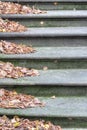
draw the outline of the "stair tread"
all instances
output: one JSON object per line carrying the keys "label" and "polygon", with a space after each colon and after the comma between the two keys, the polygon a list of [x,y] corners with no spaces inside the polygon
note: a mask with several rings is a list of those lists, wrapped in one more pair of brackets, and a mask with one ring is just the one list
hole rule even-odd
{"label": "stair tread", "polygon": [[63,130],[87,130],[87,128],[63,128]]}
{"label": "stair tread", "polygon": [[7,1],[16,2],[87,2],[87,0],[4,0],[2,1],[6,1],[9,2]]}
{"label": "stair tread", "polygon": [[10,54],[6,55],[8,54],[2,54],[1,52],[0,56],[0,59],[14,59],[12,58],[17,59],[87,59],[87,47],[83,46],[85,47],[81,46],[83,47],[35,47],[36,51],[35,53],[25,54]]}
{"label": "stair tread", "polygon": [[57,97],[54,99],[49,98],[51,97],[40,97],[40,100],[44,102],[45,103],[46,103],[45,107],[28,108],[24,109],[6,109],[0,108],[0,115],[6,114],[7,115],[14,115],[15,112],[15,115],[26,116],[30,116],[34,117],[32,116],[39,117],[76,117],[74,118],[79,117],[85,117],[83,118],[87,117],[87,108],[86,110],[87,104],[87,97]]}
{"label": "stair tread", "polygon": [[45,71],[43,70],[39,70],[40,75],[39,76],[29,77],[24,77],[16,79],[8,78],[6,78],[0,79],[0,85],[58,85],[69,86],[73,86],[73,85],[77,86],[80,85],[78,86],[84,85],[82,86],[87,86],[87,69],[62,69],[60,70],[49,70]]}
{"label": "stair tread", "polygon": [[0,32],[0,37],[51,37],[66,36],[87,36],[87,27],[46,27],[48,28],[42,27],[44,28],[29,28],[27,31],[23,32]]}
{"label": "stair tread", "polygon": [[47,13],[41,14],[0,14],[1,17],[6,18],[85,18],[86,17],[87,19],[87,11],[85,10],[60,10],[62,11],[58,10],[60,11],[56,10],[52,11],[54,10],[50,11],[47,11]]}

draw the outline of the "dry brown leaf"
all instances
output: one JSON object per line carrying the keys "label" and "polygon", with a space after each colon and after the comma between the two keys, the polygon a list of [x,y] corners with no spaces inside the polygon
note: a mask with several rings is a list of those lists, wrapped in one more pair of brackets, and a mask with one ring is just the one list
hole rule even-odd
{"label": "dry brown leaf", "polygon": [[31,53],[35,52],[35,48],[34,50],[32,47],[20,44],[17,44],[5,41],[1,40],[0,43],[0,53],[9,54],[22,54]]}
{"label": "dry brown leaf", "polygon": [[[0,32],[20,32],[28,30],[27,29],[27,28],[17,22],[6,20],[2,20],[4,19],[0,18]],[[0,45],[0,49],[1,51],[1,47]]]}
{"label": "dry brown leaf", "polygon": [[54,99],[56,98],[56,97],[55,95],[50,98]]}
{"label": "dry brown leaf", "polygon": [[1,2],[0,0],[0,14],[29,14],[31,13],[35,14],[46,13],[46,11],[42,11],[38,9],[35,9],[33,6],[32,8],[28,6],[22,5],[17,3],[9,2]]}
{"label": "dry brown leaf", "polygon": [[15,67],[12,63],[8,62],[5,62],[7,63],[0,61],[0,78],[17,78],[27,76],[38,76],[39,74],[37,70],[33,69],[26,68],[22,67],[17,67],[19,66]]}
{"label": "dry brown leaf", "polygon": [[32,121],[28,119],[26,119],[20,118],[16,116],[12,119],[7,118],[6,116],[2,116],[1,118],[0,116],[0,129],[4,128],[2,129],[5,130],[9,129],[14,130],[61,130],[63,129],[59,126],[53,125],[51,122],[47,122],[43,120],[39,121],[39,120]]}
{"label": "dry brown leaf", "polygon": [[45,65],[43,68],[44,71],[47,71],[48,69],[47,65],[46,67]]}

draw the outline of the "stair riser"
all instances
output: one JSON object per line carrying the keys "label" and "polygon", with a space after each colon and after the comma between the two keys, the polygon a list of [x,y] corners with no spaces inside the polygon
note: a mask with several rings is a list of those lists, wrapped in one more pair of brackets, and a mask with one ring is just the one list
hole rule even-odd
{"label": "stair riser", "polygon": [[16,66],[19,66],[31,68],[41,69],[42,70],[45,66],[49,69],[73,69],[71,68],[76,69],[76,68],[80,69],[78,68],[83,69],[87,69],[87,60],[71,60],[73,59],[67,60],[58,60],[54,59],[56,60],[52,60],[46,59],[48,60],[44,59],[46,60],[42,59],[41,61],[40,59],[34,60],[36,59],[29,60],[25,59],[27,60],[22,59],[24,60],[13,60],[9,59],[5,60],[1,58],[0,57],[0,61],[3,61],[8,62],[8,61],[12,63]]}
{"label": "stair riser", "polygon": [[[22,118],[27,118],[31,120],[41,120],[50,121],[56,125],[58,125],[62,126],[62,129],[65,130],[86,130],[87,125],[86,120],[87,122],[87,119],[81,118],[61,118],[63,117],[58,118],[54,118],[46,117],[47,118],[41,117],[30,117],[32,116],[27,117],[23,116],[19,116],[20,118],[24,117]],[[8,115],[10,114],[6,115],[10,118],[14,118],[12,117],[16,115]],[[74,129],[71,129],[72,128]]]}
{"label": "stair riser", "polygon": [[[78,4],[74,3],[70,4],[72,3],[69,3],[65,4],[67,3],[63,4],[65,3],[58,3],[58,5],[55,5],[55,3],[44,3],[46,4],[42,3],[37,3],[39,4],[35,3],[30,4],[32,3],[28,4],[32,6],[34,5],[36,9],[37,8],[44,10],[76,10],[74,9],[79,10],[86,10],[87,8],[87,3],[83,4],[82,3],[80,4],[76,3]],[[25,4],[24,2],[23,4]]]}
{"label": "stair riser", "polygon": [[52,46],[50,47],[54,47],[61,46],[59,47],[66,46],[76,46],[74,47],[79,46],[87,46],[87,37],[81,37],[83,36],[77,37],[45,37],[47,38],[41,37],[24,37],[26,38],[21,37],[17,37],[13,36],[15,37],[0,37],[0,40],[6,40],[17,43],[22,43],[28,45],[32,45],[34,47],[45,47],[43,46],[47,47],[45,46],[49,47]]}
{"label": "stair riser", "polygon": [[[33,5],[36,9],[37,8],[45,10],[76,10],[74,9],[79,10],[86,10],[87,8],[87,2],[82,3],[84,2],[79,3],[81,2],[77,3],[79,2],[72,2],[74,3],[70,2],[72,3],[68,2],[67,3],[65,2],[19,2],[19,3],[24,5],[28,5],[32,7]],[[7,0],[2,0],[5,1]]]}
{"label": "stair riser", "polygon": [[[9,20],[13,20],[14,21],[19,22],[27,27],[60,27],[65,26],[63,27],[70,26],[76,26],[80,27],[83,26],[87,26],[87,18],[70,18],[72,19],[66,18],[57,18],[59,19],[55,18],[50,19],[52,18],[37,18],[39,19],[35,18],[23,18],[25,19],[21,18],[9,18]],[[2,16],[4,17],[2,18],[8,18],[6,17]]]}
{"label": "stair riser", "polygon": [[[63,130],[87,130],[85,129],[87,126],[87,122],[86,124],[87,119],[81,118],[61,118],[63,117],[59,118],[55,118],[45,117],[47,118],[41,117],[34,117],[28,116],[30,117],[27,117],[28,118],[31,120],[43,120],[50,121],[56,125],[58,125],[62,126]],[[11,118],[13,118],[14,115],[9,115],[8,113],[8,117]],[[26,117],[22,116],[19,116],[25,118],[26,118]],[[70,129],[74,127],[76,129]],[[79,129],[82,128],[84,129]],[[67,129],[64,129],[65,128]]]}
{"label": "stair riser", "polygon": [[13,90],[11,91],[15,90],[20,93],[31,94],[29,95],[39,96],[43,96],[50,97],[55,95],[56,97],[61,96],[67,96],[65,97],[70,96],[87,96],[87,86],[83,87],[84,86],[76,86],[78,87],[74,86],[54,86],[56,85],[52,86],[45,86],[47,85],[43,86],[25,86],[27,85],[23,86],[18,86],[20,85],[16,86],[12,85],[14,86],[0,86],[0,88],[4,88],[8,90]]}

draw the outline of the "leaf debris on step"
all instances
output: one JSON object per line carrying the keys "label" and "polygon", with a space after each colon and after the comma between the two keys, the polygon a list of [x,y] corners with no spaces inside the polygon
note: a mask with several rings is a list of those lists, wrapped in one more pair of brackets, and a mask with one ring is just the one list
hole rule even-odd
{"label": "leaf debris on step", "polygon": [[38,76],[39,74],[37,70],[33,69],[31,69],[23,67],[16,66],[16,68],[12,63],[8,62],[4,62],[0,61],[0,78],[17,78],[27,76]]}
{"label": "leaf debris on step", "polygon": [[51,99],[55,99],[56,98],[55,94],[54,96],[51,96]]}
{"label": "leaf debris on step", "polygon": [[12,130],[62,130],[62,128],[60,126],[54,125],[50,122],[49,121],[47,122],[43,120],[38,121],[40,120],[38,120],[32,121],[28,119],[20,118],[18,116],[14,116],[14,118],[13,119],[9,119],[8,117],[4,115],[5,116],[0,117],[0,129],[5,130],[9,130],[7,129]]}
{"label": "leaf debris on step", "polygon": [[3,108],[23,108],[21,109],[31,107],[37,107],[38,106],[42,107],[46,104],[43,103],[37,98],[33,96],[24,94],[18,93],[15,91],[9,91],[4,89],[0,89],[0,107]]}
{"label": "leaf debris on step", "polygon": [[36,51],[32,48],[32,47],[20,44],[16,44],[14,43],[1,40],[0,43],[0,53],[9,54],[21,54],[32,53]]}
{"label": "leaf debris on step", "polygon": [[8,19],[4,20],[1,18],[0,19],[0,32],[20,32],[27,31],[27,28],[26,27],[22,25],[17,22],[6,20]]}
{"label": "leaf debris on step", "polygon": [[35,9],[34,6],[32,8],[28,6],[19,4],[18,3],[8,2],[1,2],[0,0],[0,14],[31,14],[29,13],[35,14],[46,13],[46,11],[38,10],[40,9]]}

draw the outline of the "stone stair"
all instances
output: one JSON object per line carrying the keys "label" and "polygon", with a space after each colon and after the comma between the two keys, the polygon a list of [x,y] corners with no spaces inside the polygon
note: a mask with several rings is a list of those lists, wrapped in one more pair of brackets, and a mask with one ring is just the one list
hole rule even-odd
{"label": "stone stair", "polygon": [[[27,117],[34,119],[42,119],[49,120],[56,124],[62,125],[63,130],[87,130],[87,72],[87,16],[87,0],[29,0],[1,0],[4,1],[8,1],[17,2],[28,5],[34,5],[38,8],[47,10],[47,13],[43,14],[21,15],[1,15],[4,19],[7,18],[11,20],[19,21],[21,23],[25,25],[29,28],[28,31],[19,33],[4,33],[0,32],[0,40],[6,40],[18,43],[23,43],[27,45],[31,45],[37,50],[35,53],[29,54],[12,55],[0,54],[0,61],[9,61],[17,65],[25,67],[34,68],[38,69],[40,76],[32,77],[25,77],[17,79],[0,79],[0,86],[9,90],[13,90],[14,89],[18,92],[29,94],[36,96],[44,102],[46,103],[46,106],[41,108],[14,109],[4,109],[0,108],[0,116],[5,114],[9,116],[18,115],[18,116]],[[43,70],[46,66],[47,70]],[[51,96],[55,96],[54,100]]]}
{"label": "stone stair", "polygon": [[2,18],[9,18],[10,20],[19,21],[19,22],[27,27],[69,27],[67,26],[80,27],[87,26],[87,11],[85,10],[86,11],[82,10],[74,10],[76,11],[70,10],[49,10],[51,11],[47,11],[47,13],[41,14],[34,14],[28,15],[30,14],[24,15],[17,14],[13,15],[12,14],[10,15],[2,15]]}
{"label": "stone stair", "polygon": [[48,10],[69,10],[67,9],[72,10],[86,10],[87,8],[87,0],[3,0],[1,1],[6,1],[7,2],[8,1],[21,3],[22,4],[34,6],[40,9],[42,9],[45,10],[43,9]]}

